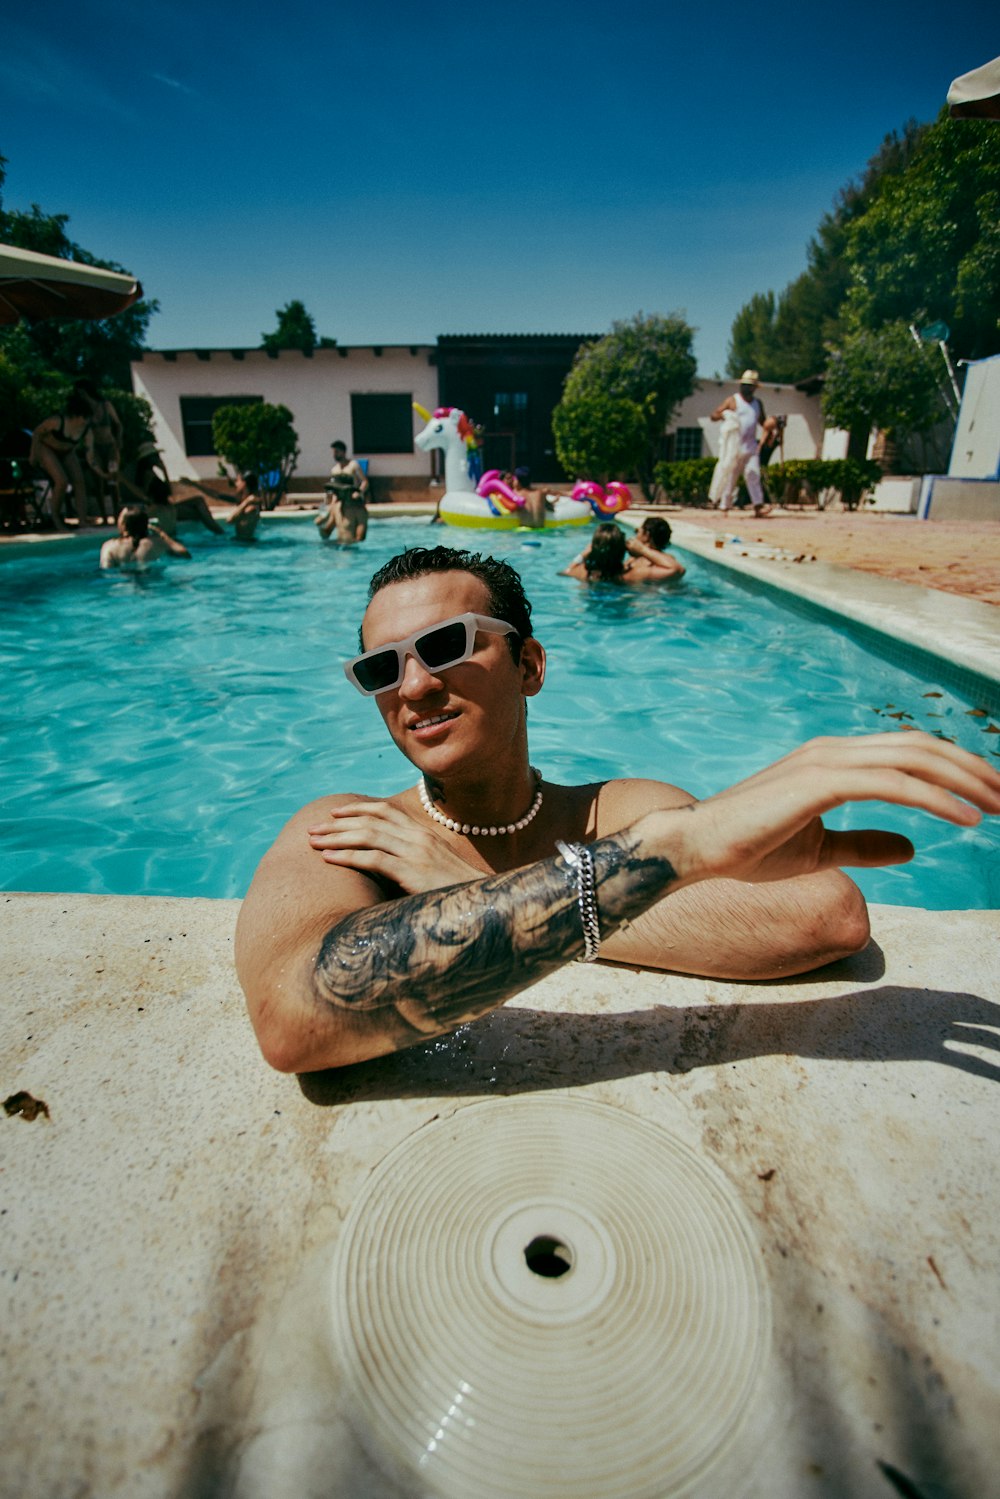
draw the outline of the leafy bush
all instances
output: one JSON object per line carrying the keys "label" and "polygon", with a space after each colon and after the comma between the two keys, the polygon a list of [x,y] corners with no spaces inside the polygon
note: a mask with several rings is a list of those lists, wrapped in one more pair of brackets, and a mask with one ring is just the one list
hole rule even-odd
{"label": "leafy bush", "polygon": [[641,409],[628,397],[616,397],[597,389],[574,396],[565,395],[553,412],[552,423],[558,459],[569,477],[596,480],[603,483],[611,479],[631,478],[636,453],[644,443],[645,417]]}
{"label": "leafy bush", "polygon": [[772,463],[763,471],[766,486],[773,501],[782,504],[815,503],[822,508],[826,504],[830,491],[836,492],[846,509],[853,511],[870,495],[882,477],[881,467],[873,460],[848,459],[834,460],[811,460],[793,459],[780,463]]}
{"label": "leafy bush", "polygon": [[[615,403],[617,431],[606,433],[614,448],[602,447],[603,429],[598,423],[587,439],[587,449],[600,459],[588,477],[620,471],[639,482],[648,501],[654,498],[654,467],[662,446],[663,435],[678,405],[695,390],[696,364],[692,349],[694,331],[680,314],[646,316],[639,312],[630,322],[615,322],[608,336],[580,348],[564,386],[563,398],[552,419],[555,432],[561,407],[578,407],[581,419],[574,424],[579,432],[585,419],[585,401],[599,396]],[[579,471],[560,454],[560,458],[571,477]],[[628,453],[622,452],[622,440],[627,430],[630,438]]]}
{"label": "leafy bush", "polygon": [[683,505],[704,505],[708,503],[708,491],[716,461],[713,457],[659,463],[655,470],[656,481],[668,501]]}
{"label": "leafy bush", "polygon": [[299,456],[298,438],[292,423],[292,413],[283,405],[256,402],[248,404],[223,406],[214,413],[212,425],[214,445],[218,454],[236,473],[256,473],[259,481],[258,491],[267,509],[272,509],[280,502]]}

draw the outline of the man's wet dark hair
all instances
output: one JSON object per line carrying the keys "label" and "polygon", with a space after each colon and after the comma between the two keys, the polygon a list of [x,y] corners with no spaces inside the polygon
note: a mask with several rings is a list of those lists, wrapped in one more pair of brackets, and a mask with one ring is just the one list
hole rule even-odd
{"label": "man's wet dark hair", "polygon": [[595,576],[604,580],[617,580],[623,573],[626,554],[625,535],[617,525],[609,521],[598,526],[594,532],[588,555],[584,558],[584,565],[589,577]]}
{"label": "man's wet dark hair", "polygon": [[256,471],[245,471],[240,474],[243,482],[251,494],[255,494],[259,484],[259,477]]}
{"label": "man's wet dark hair", "polygon": [[122,524],[125,532],[132,540],[138,541],[147,537],[149,533],[149,519],[147,511],[139,506],[127,506],[121,513]]}
{"label": "man's wet dark hair", "polygon": [[513,626],[518,635],[506,637],[514,662],[520,659],[520,641],[531,636],[531,606],[526,597],[520,575],[507,562],[467,551],[440,546],[432,548],[415,547],[393,557],[374,573],[369,586],[369,602],[380,591],[391,584],[441,572],[466,572],[478,578],[488,590],[488,612],[491,617],[505,621]]}
{"label": "man's wet dark hair", "polygon": [[670,545],[672,532],[669,524],[664,518],[653,516],[647,516],[640,529],[644,531],[651,545],[658,550],[663,550]]}

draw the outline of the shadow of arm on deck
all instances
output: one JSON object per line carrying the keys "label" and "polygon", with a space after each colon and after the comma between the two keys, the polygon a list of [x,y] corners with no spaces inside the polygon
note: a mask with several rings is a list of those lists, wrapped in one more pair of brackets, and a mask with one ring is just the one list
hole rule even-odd
{"label": "shadow of arm on deck", "polygon": [[776,1054],[849,1062],[931,1061],[1000,1082],[1000,1005],[972,994],[889,986],[820,999],[772,1003],[659,1006],[623,1014],[564,1014],[518,1008],[502,1008],[449,1036],[395,1054],[345,1068],[303,1075],[298,1080],[306,1098],[319,1106],[418,1096],[508,1095],[565,1088],[645,1074],[684,1073]]}

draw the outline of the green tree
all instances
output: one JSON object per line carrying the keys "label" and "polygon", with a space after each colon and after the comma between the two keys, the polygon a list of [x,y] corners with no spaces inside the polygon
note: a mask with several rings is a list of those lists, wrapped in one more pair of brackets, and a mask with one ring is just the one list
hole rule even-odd
{"label": "green tree", "polygon": [[929,127],[911,120],[899,131],[888,134],[858,180],[851,180],[837,195],[832,211],[825,214],[807,248],[807,269],[777,296],[773,292],[757,293],[739,310],[732,326],[726,369],[734,379],[747,366],[759,368],[768,380],[791,383],[822,373],[828,360],[828,345],[844,334],[844,306],[853,279],[848,250],[851,227],[875,201],[885,183],[896,179],[905,171]]}
{"label": "green tree", "polygon": [[941,421],[945,411],[930,359],[936,351],[926,351],[915,343],[906,322],[895,322],[875,332],[863,329],[848,335],[830,359],[822,399],[825,420],[847,430],[877,426],[890,436],[898,431],[927,433]]}
{"label": "green tree", "polygon": [[290,410],[283,405],[255,402],[246,404],[222,406],[214,413],[212,424],[214,446],[221,459],[237,473],[255,473],[258,477],[260,494],[269,510],[280,501],[299,456],[298,440]]}
{"label": "green tree", "polygon": [[[26,380],[31,370],[42,368],[73,379],[84,374],[101,386],[129,387],[130,365],[144,346],[149,321],[158,308],[157,301],[144,298],[123,312],[104,320],[52,320],[0,330],[0,348],[14,364],[24,370]],[[0,156],[0,241],[17,247],[128,274],[120,264],[94,256],[71,239],[67,231],[68,214],[47,214],[35,203],[27,211],[4,209],[2,194],[6,173],[6,159]]]}
{"label": "green tree", "polygon": [[[284,349],[298,349],[306,353],[312,353],[319,344],[314,321],[301,300],[292,300],[276,312],[277,326],[275,332],[262,334],[261,347],[272,352]],[[329,346],[330,341],[323,339],[322,346]]]}
{"label": "green tree", "polygon": [[645,418],[642,409],[628,397],[615,397],[600,391],[590,391],[575,397],[565,395],[553,412],[552,423],[557,456],[565,472],[573,478],[586,477],[602,482],[629,475],[637,452],[645,443]]}
{"label": "green tree", "polygon": [[[602,397],[616,403],[628,402],[635,411],[630,415],[623,404],[609,408],[615,417],[604,450],[601,446],[602,432],[596,430],[589,450],[597,460],[599,473],[623,472],[638,479],[648,500],[655,496],[655,467],[662,454],[663,436],[678,405],[695,389],[696,363],[692,348],[694,333],[681,314],[643,316],[640,312],[629,322],[616,322],[607,336],[581,348],[565,383],[562,399],[555,412],[567,406],[570,411],[586,398]],[[622,434],[631,428],[634,444],[626,454],[621,447]]]}
{"label": "green tree", "polygon": [[1000,351],[1000,133],[990,121],[951,119],[944,111],[935,124],[926,130],[903,174],[885,180],[875,201],[850,228],[847,251],[852,283],[845,303],[849,328],[876,330],[891,322],[945,322],[951,330],[950,345],[957,356],[974,360]]}

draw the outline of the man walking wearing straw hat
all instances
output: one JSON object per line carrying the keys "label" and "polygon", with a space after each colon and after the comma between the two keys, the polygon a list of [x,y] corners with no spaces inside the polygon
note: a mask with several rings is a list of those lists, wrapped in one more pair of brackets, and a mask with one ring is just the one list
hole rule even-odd
{"label": "man walking wearing straw hat", "polygon": [[[758,371],[748,368],[741,376],[739,390],[722,402],[711,414],[711,421],[723,421],[727,413],[734,413],[739,425],[735,453],[725,462],[725,472],[720,474],[718,483],[713,475],[712,492],[721,511],[732,508],[740,478],[744,480],[756,518],[766,513],[760,469],[758,426],[765,422],[764,405],[754,393],[759,382]],[[720,464],[724,461],[720,450]]]}

